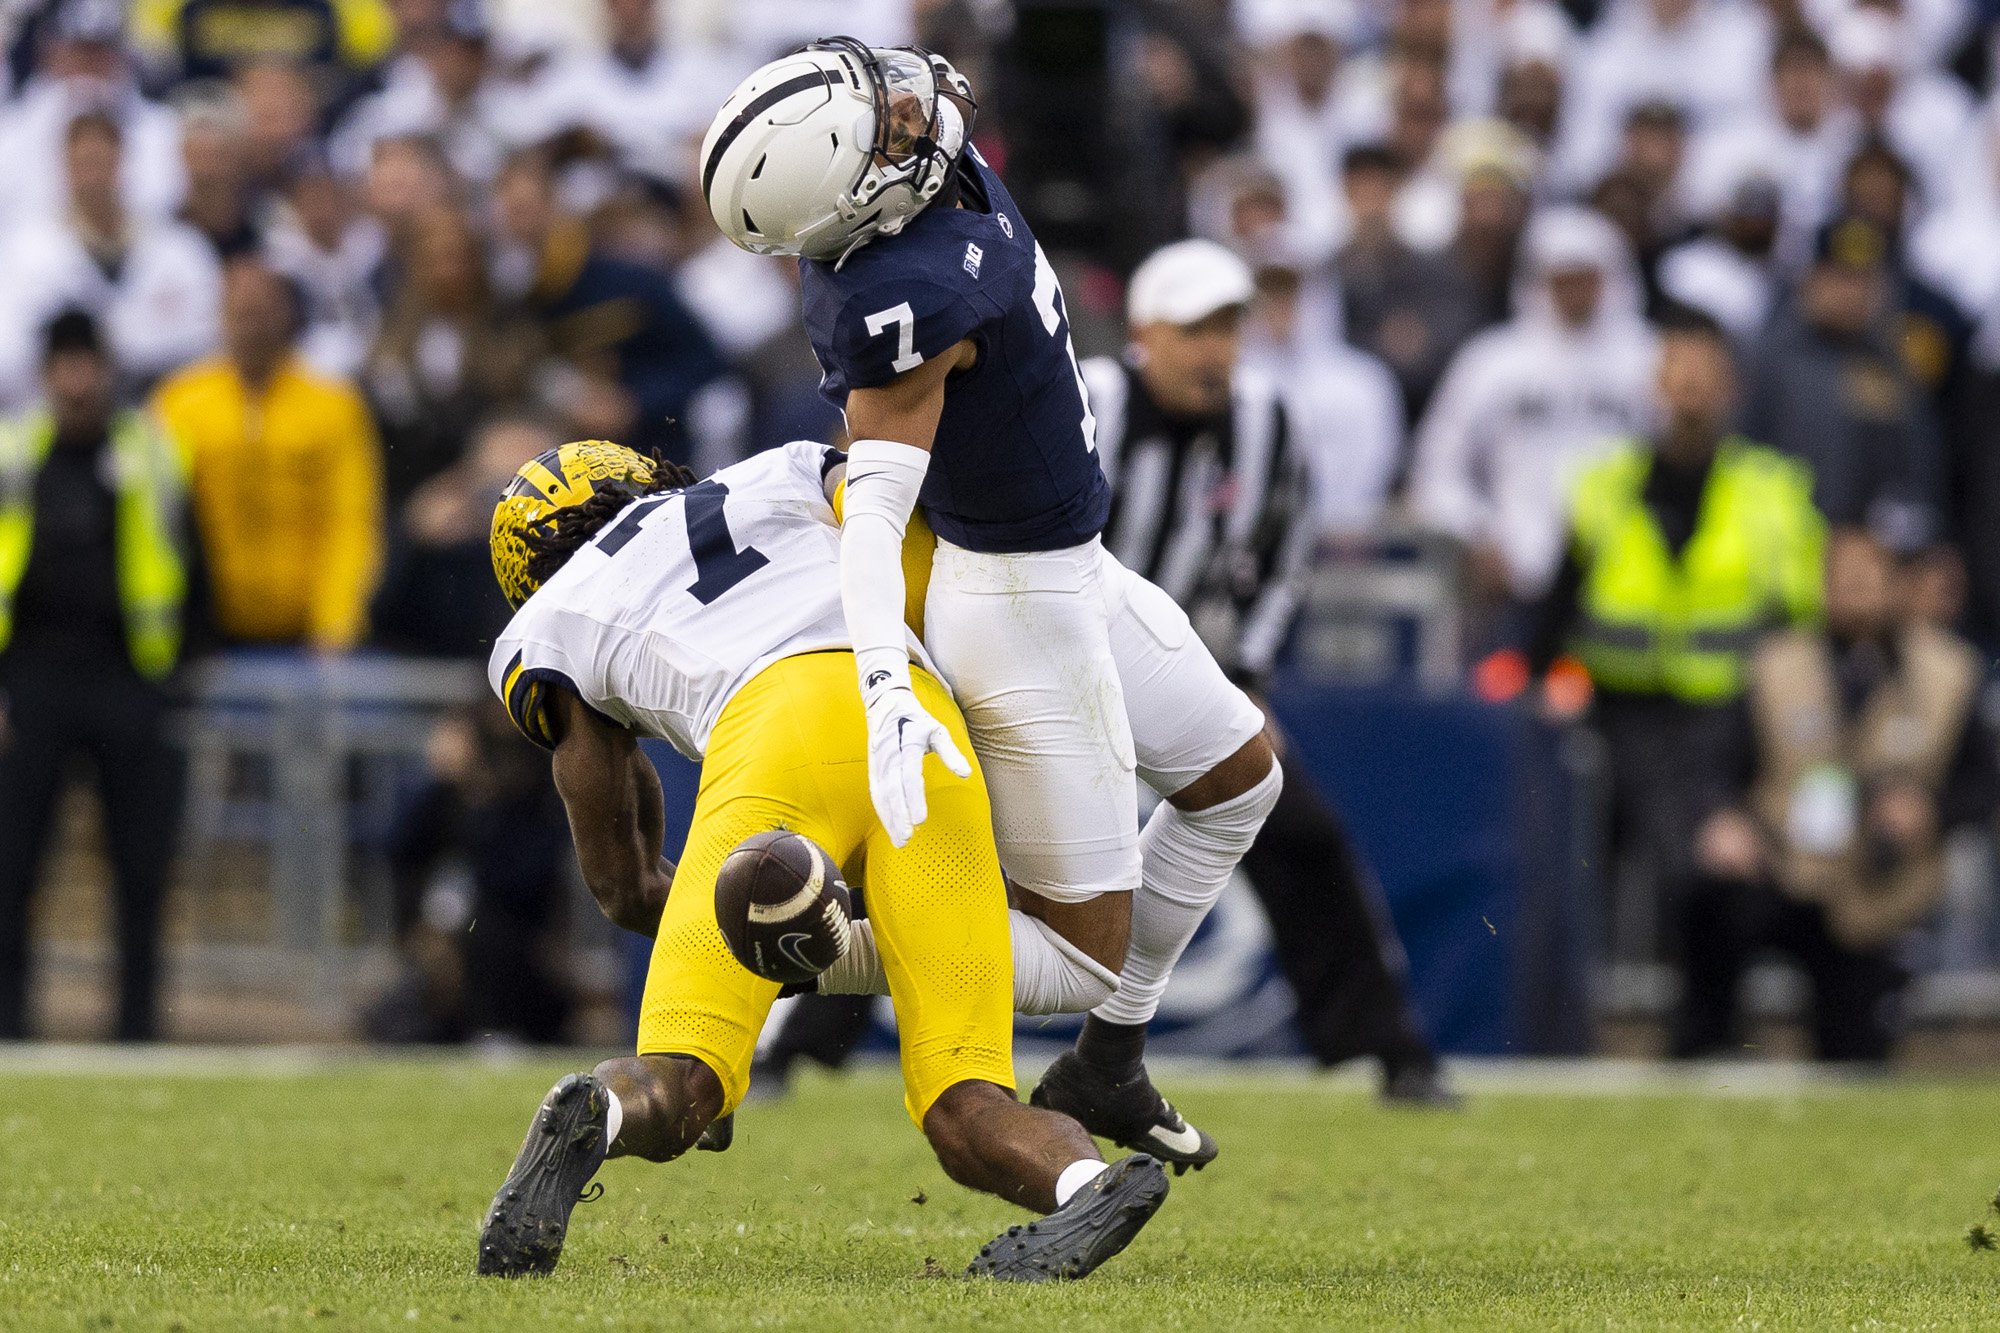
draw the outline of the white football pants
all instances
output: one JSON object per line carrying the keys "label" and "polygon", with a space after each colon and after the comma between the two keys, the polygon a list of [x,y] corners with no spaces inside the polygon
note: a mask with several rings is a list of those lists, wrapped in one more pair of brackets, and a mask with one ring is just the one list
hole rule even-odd
{"label": "white football pants", "polygon": [[1000,863],[1019,886],[1058,901],[1083,901],[1105,892],[1138,890],[1142,878],[1134,773],[1164,797],[1173,795],[1234,753],[1263,728],[1263,716],[1244,692],[1231,683],[1168,594],[1127,569],[1095,541],[1051,553],[978,554],[939,540],[926,602],[925,643],[961,706],[990,791]]}

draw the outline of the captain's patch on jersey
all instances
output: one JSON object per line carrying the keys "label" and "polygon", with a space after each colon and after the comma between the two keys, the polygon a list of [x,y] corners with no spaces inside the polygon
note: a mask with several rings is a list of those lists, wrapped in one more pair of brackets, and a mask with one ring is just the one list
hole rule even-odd
{"label": "captain's patch on jersey", "polygon": [[963,262],[964,269],[974,278],[978,277],[983,257],[983,251],[976,243],[968,242]]}

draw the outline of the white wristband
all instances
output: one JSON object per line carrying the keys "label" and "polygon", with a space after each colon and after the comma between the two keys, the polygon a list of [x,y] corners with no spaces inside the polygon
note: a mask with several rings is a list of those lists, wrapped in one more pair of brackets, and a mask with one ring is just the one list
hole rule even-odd
{"label": "white wristband", "polygon": [[840,572],[843,611],[856,659],[864,700],[882,689],[910,686],[907,630],[904,621],[905,584],[902,571],[902,544],[909,517],[915,506],[929,462],[929,451],[890,441],[860,440],[849,448],[843,507]]}

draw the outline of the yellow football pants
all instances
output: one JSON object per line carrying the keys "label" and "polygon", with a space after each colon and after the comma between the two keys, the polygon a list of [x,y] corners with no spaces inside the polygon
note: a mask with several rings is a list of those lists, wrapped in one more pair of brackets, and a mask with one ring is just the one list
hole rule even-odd
{"label": "yellow football pants", "polygon": [[[894,849],[875,815],[868,791],[865,719],[851,652],[813,653],[781,659],[750,680],[727,705],[710,738],[689,838],[664,912],[647,976],[639,1028],[638,1053],[694,1055],[716,1072],[725,1089],[725,1114],[742,1101],[756,1039],[780,987],[745,970],[729,952],[716,925],[713,889],[722,861],[744,838],[781,826],[811,838],[831,855],[850,884],[865,884],[866,909],[886,971],[899,1029],[907,1111],[917,1124],[946,1087],[971,1078],[1014,1087],[1011,1053],[1013,989],[1007,904],[992,833],[987,792],[975,758],[971,779],[955,779],[933,755],[925,759],[929,816],[906,847]],[[960,712],[938,681],[913,669],[916,695],[970,759],[973,753]]]}

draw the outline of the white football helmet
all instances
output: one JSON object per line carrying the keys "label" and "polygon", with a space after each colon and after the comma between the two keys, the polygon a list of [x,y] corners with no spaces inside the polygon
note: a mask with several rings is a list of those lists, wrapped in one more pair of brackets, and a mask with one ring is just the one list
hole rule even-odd
{"label": "white football helmet", "polygon": [[969,138],[975,106],[967,81],[945,60],[917,47],[870,48],[847,36],[818,40],[754,72],[725,101],[705,137],[701,151],[703,194],[718,228],[735,244],[753,253],[796,255],[839,262],[870,239],[899,232],[943,190]]}

